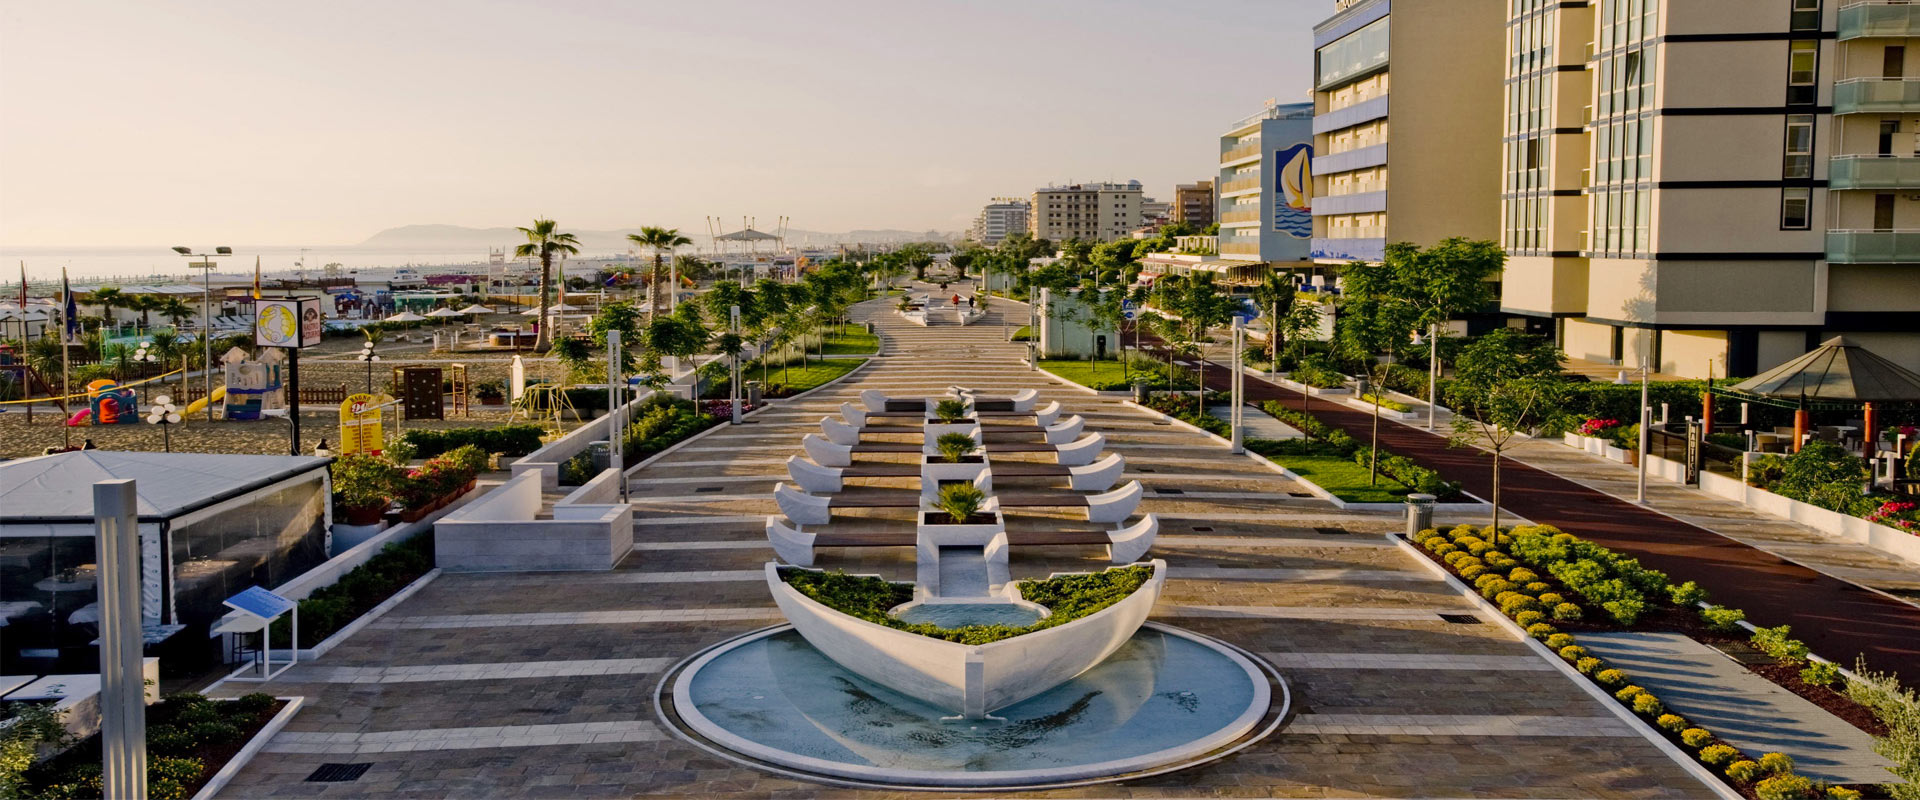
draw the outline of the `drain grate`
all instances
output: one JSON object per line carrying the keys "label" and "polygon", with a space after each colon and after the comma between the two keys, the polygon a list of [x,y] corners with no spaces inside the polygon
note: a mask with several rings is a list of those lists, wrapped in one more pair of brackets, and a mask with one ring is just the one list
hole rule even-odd
{"label": "drain grate", "polygon": [[306,778],[305,782],[350,782],[355,781],[361,777],[374,765],[369,762],[344,764],[340,763],[324,763]]}
{"label": "drain grate", "polygon": [[1210,526],[1193,526],[1192,530],[1196,532],[1210,532],[1214,531],[1214,528]]}
{"label": "drain grate", "polygon": [[723,487],[712,486],[708,487],[699,487],[695,489],[695,493],[706,493],[719,492],[723,491]]}
{"label": "drain grate", "polygon": [[1163,495],[1179,495],[1184,494],[1184,490],[1178,489],[1162,488],[1164,489],[1155,489],[1156,494]]}
{"label": "drain grate", "polygon": [[1346,529],[1334,527],[1317,527],[1313,529],[1320,535],[1347,535],[1348,531]]}
{"label": "drain grate", "polygon": [[1475,625],[1484,623],[1479,617],[1471,614],[1438,614],[1443,621],[1454,624],[1471,624]]}
{"label": "drain grate", "polygon": [[1158,470],[1147,468],[1136,469],[1137,472],[1142,473],[1156,473]]}

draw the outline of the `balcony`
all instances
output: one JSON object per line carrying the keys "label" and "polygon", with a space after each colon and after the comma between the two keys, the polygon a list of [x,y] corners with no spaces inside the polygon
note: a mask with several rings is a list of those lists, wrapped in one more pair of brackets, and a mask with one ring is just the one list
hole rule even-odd
{"label": "balcony", "polygon": [[1385,238],[1331,238],[1315,237],[1310,240],[1310,257],[1316,260],[1349,262],[1353,261],[1372,262],[1381,261],[1384,257]]}
{"label": "balcony", "polygon": [[1893,189],[1920,188],[1920,157],[1861,155],[1834,156],[1830,168],[1830,189]]}
{"label": "balcony", "polygon": [[1233,193],[1249,190],[1257,190],[1262,186],[1258,176],[1220,183],[1220,191],[1223,196]]}
{"label": "balcony", "polygon": [[1312,216],[1320,216],[1386,212],[1386,190],[1337,195],[1325,195],[1314,198],[1312,209]]}
{"label": "balcony", "polygon": [[1853,78],[1835,82],[1834,88],[1834,114],[1871,113],[1904,113],[1920,111],[1920,79],[1886,78]]}
{"label": "balcony", "polygon": [[1233,211],[1222,214],[1219,221],[1223,224],[1258,222],[1261,214],[1258,209],[1251,210]]}
{"label": "balcony", "polygon": [[1899,37],[1920,36],[1920,5],[1884,0],[1866,0],[1845,5],[1839,9],[1838,24],[1838,39],[1842,41],[1867,37]]}
{"label": "balcony", "polygon": [[1257,242],[1224,242],[1220,244],[1218,250],[1220,255],[1241,255],[1257,257],[1260,255],[1260,246]]}
{"label": "balcony", "polygon": [[1383,118],[1389,115],[1389,95],[1384,95],[1336,110],[1317,115],[1312,120],[1312,132],[1317,135],[1324,134]]}
{"label": "balcony", "polygon": [[1261,152],[1260,143],[1256,142],[1228,150],[1222,153],[1219,163],[1226,165],[1259,156]]}
{"label": "balcony", "polygon": [[1920,229],[1886,230],[1851,230],[1835,229],[1828,231],[1826,240],[1827,260],[1832,263],[1853,264],[1920,263]]}
{"label": "balcony", "polygon": [[1317,156],[1313,159],[1312,168],[1313,174],[1323,176],[1383,165],[1387,163],[1387,144],[1376,144],[1336,153]]}

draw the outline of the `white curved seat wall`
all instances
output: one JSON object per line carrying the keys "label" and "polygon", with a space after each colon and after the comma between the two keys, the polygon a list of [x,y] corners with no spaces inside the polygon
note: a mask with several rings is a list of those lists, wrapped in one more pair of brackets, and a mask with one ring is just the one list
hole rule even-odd
{"label": "white curved seat wall", "polygon": [[1118,489],[1088,498],[1087,519],[1093,522],[1118,524],[1131,516],[1144,497],[1144,486],[1137,479]]}
{"label": "white curved seat wall", "polygon": [[796,525],[821,525],[828,524],[830,517],[830,499],[808,495],[784,483],[776,484],[773,494],[775,500],[782,513]]}
{"label": "white curved seat wall", "polygon": [[843,485],[842,470],[836,468],[822,467],[795,455],[788,458],[786,462],[790,478],[805,491],[811,493],[830,493],[842,491]]}
{"label": "white curved seat wall", "polygon": [[771,515],[767,517],[765,529],[768,539],[776,553],[783,561],[799,566],[811,566],[814,558],[813,544],[815,540],[815,534],[800,531],[783,524],[778,516]]}
{"label": "white curved seat wall", "polygon": [[1111,562],[1117,564],[1133,563],[1143,557],[1151,548],[1159,530],[1159,521],[1156,514],[1147,514],[1138,523],[1110,531],[1108,535],[1109,540],[1108,553]]}
{"label": "white curved seat wall", "polygon": [[809,433],[802,440],[803,447],[807,455],[818,465],[828,467],[846,467],[851,465],[851,446],[837,445],[818,435]]}
{"label": "white curved seat wall", "polygon": [[[1064,466],[1072,467],[1089,465],[1098,459],[1104,447],[1104,438],[1102,434],[1094,433],[1074,442],[1057,446],[1057,463]],[[816,456],[815,461],[821,461]]]}
{"label": "white curved seat wall", "polygon": [[1125,459],[1122,454],[1114,453],[1096,463],[1084,466],[1069,468],[1070,489],[1077,491],[1104,492],[1111,489],[1117,482],[1125,467]]}
{"label": "white curved seat wall", "polygon": [[825,437],[834,444],[846,446],[851,446],[859,442],[860,434],[859,429],[841,422],[831,417],[823,417],[820,422],[820,426]]}
{"label": "white curved seat wall", "polygon": [[1053,401],[1034,411],[1037,423],[1041,428],[1049,427],[1057,421],[1062,411],[1059,401]]}
{"label": "white curved seat wall", "polygon": [[840,406],[840,413],[845,422],[857,430],[866,427],[867,412],[861,408],[851,403],[843,402]]}
{"label": "white curved seat wall", "polygon": [[873,389],[861,391],[859,397],[868,413],[877,413],[885,411],[887,398],[884,392]]}
{"label": "white curved seat wall", "polygon": [[1077,438],[1085,427],[1086,422],[1085,418],[1079,415],[1075,415],[1044,428],[1045,440],[1048,444],[1053,444],[1057,445],[1071,442]]}
{"label": "white curved seat wall", "polygon": [[1017,392],[1010,398],[1013,404],[1013,410],[1017,413],[1024,413],[1032,411],[1036,405],[1039,392],[1035,389],[1028,388]]}

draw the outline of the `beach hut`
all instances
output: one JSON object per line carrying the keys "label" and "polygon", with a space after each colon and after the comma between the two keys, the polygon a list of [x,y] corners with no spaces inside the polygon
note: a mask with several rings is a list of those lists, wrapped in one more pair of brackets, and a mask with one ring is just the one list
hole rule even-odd
{"label": "beach hut", "polygon": [[328,558],[330,517],[329,458],[83,450],[0,463],[0,674],[83,672],[97,670],[97,563],[91,485],[101,480],[135,479],[141,540],[142,614],[153,654],[184,668],[212,663],[222,655],[207,629],[226,612],[223,600],[251,586],[277,587]]}

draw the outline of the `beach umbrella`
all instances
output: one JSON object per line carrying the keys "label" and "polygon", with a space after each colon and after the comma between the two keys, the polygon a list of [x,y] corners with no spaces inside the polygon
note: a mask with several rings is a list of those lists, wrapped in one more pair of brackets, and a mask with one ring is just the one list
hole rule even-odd
{"label": "beach umbrella", "polygon": [[449,318],[463,316],[464,312],[454,310],[445,308],[439,308],[427,313],[426,316],[432,318]]}
{"label": "beach umbrella", "polygon": [[492,309],[482,305],[476,304],[472,304],[464,308],[458,310],[460,314],[480,314],[493,313]]}
{"label": "beach umbrella", "polygon": [[385,318],[383,321],[390,322],[399,322],[403,323],[422,322],[428,318],[409,311],[405,311]]}

